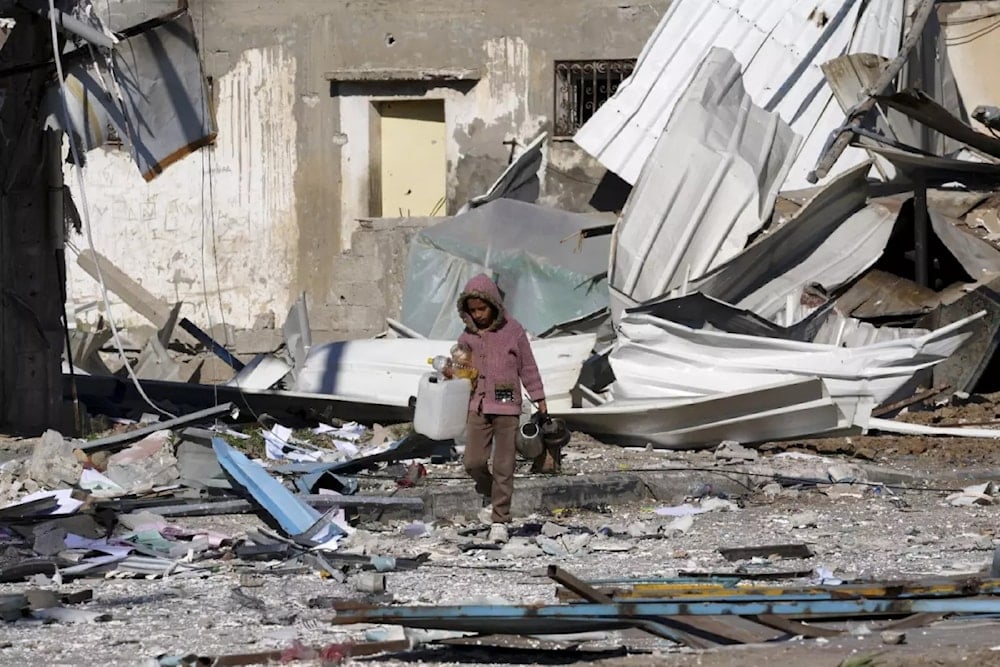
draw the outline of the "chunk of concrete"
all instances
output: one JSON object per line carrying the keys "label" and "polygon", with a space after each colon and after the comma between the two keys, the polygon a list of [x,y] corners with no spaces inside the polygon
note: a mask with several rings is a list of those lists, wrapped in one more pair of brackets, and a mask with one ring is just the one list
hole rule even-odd
{"label": "chunk of concrete", "polygon": [[170,433],[166,431],[157,431],[127,448],[111,456],[108,461],[106,476],[117,484],[131,493],[173,483],[178,477],[177,459],[173,455],[169,442]]}
{"label": "chunk of concrete", "polygon": [[541,528],[541,534],[550,538],[556,538],[568,532],[568,529],[560,525],[550,521],[546,521]]}
{"label": "chunk of concrete", "polygon": [[70,443],[66,442],[61,434],[56,431],[48,430],[43,435],[39,443],[35,447],[28,465],[27,475],[39,484],[48,488],[59,488],[76,485],[79,481],[83,469],[81,464],[74,453],[74,448]]}
{"label": "chunk of concrete", "polygon": [[501,557],[521,559],[542,557],[543,553],[542,549],[523,538],[511,538],[500,550]]}
{"label": "chunk of concrete", "polygon": [[694,523],[694,516],[689,515],[678,517],[662,528],[665,535],[683,534],[692,528]]}
{"label": "chunk of concrete", "polygon": [[543,552],[548,555],[554,557],[563,557],[567,556],[569,552],[567,550],[559,541],[540,535],[535,538],[536,544],[540,547]]}
{"label": "chunk of concrete", "polygon": [[571,554],[576,554],[584,551],[589,544],[593,536],[588,533],[581,533],[573,535],[567,534],[559,538],[566,550]]}
{"label": "chunk of concrete", "polygon": [[743,446],[739,443],[735,441],[724,441],[715,449],[715,459],[730,462],[738,462],[757,461],[759,457],[758,452]]}
{"label": "chunk of concrete", "polygon": [[33,551],[40,556],[53,556],[66,549],[65,540],[67,532],[64,528],[47,524],[43,524],[42,526],[38,526],[34,532]]}

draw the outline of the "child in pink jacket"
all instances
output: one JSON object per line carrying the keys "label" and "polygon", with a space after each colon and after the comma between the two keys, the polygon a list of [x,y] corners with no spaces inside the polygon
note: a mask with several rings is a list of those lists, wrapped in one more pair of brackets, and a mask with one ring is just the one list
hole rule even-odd
{"label": "child in pink jacket", "polygon": [[[478,380],[470,398],[464,466],[474,481],[478,492],[492,501],[492,524],[489,537],[491,542],[506,542],[513,489],[516,448],[515,442],[522,406],[522,384],[541,412],[547,411],[542,382],[525,330],[516,320],[506,314],[498,286],[487,276],[481,273],[470,280],[458,300],[459,313],[466,327],[458,340],[471,350],[473,364],[478,372]],[[489,465],[492,450],[492,472]]]}

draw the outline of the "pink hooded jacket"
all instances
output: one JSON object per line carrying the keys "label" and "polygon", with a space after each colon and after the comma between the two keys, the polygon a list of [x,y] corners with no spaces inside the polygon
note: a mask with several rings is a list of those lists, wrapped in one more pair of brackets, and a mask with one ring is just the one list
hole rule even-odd
{"label": "pink hooded jacket", "polygon": [[[520,415],[522,403],[522,382],[532,401],[538,401],[544,398],[543,384],[525,331],[521,324],[506,314],[498,286],[486,275],[481,273],[470,280],[458,300],[458,310],[466,329],[459,337],[459,342],[468,345],[472,352],[473,362],[479,373],[478,381],[470,399],[469,409],[472,413],[499,415]],[[494,307],[497,315],[492,325],[485,330],[479,330],[466,308],[466,300],[471,297],[482,299]]]}

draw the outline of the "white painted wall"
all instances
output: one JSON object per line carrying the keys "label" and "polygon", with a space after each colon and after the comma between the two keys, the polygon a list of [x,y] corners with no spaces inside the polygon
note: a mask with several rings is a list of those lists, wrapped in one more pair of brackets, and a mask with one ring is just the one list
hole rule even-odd
{"label": "white painted wall", "polygon": [[[218,136],[217,145],[174,164],[150,184],[144,182],[126,150],[97,149],[88,154],[84,180],[96,250],[105,255],[155,295],[171,302],[184,301],[183,314],[204,328],[223,321],[237,328],[249,328],[258,314],[273,311],[281,323],[293,298],[290,289],[295,275],[298,240],[294,186],[297,158],[297,126],[294,115],[296,60],[280,46],[246,51],[228,74],[216,81]],[[69,298],[77,304],[101,301],[99,285],[77,266],[71,252],[67,257]],[[117,323],[126,326],[144,325],[146,321],[110,294]],[[83,204],[73,167],[67,167],[66,180],[82,213]],[[94,323],[104,306],[77,311],[77,319]],[[70,241],[80,248],[87,248],[87,237],[71,234]],[[214,212],[214,250],[211,225]]]}

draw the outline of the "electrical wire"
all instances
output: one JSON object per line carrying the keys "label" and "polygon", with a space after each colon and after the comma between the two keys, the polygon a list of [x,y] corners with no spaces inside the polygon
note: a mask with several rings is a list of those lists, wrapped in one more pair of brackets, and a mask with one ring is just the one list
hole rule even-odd
{"label": "electrical wire", "polygon": [[[202,168],[201,191],[201,250],[200,255],[204,303],[210,330],[213,328],[212,307],[209,301],[209,291],[206,260],[206,232],[210,233],[212,259],[217,299],[223,334],[226,338],[224,347],[228,347],[228,325],[226,321],[219,266],[216,225],[214,183],[214,167],[213,156],[209,146],[201,148]],[[258,422],[261,416],[252,408],[238,377],[233,380],[239,395],[243,406]],[[201,4],[201,47],[206,43],[206,2]],[[204,118],[208,118],[211,113],[211,105],[209,99],[210,91],[202,95],[202,113]],[[218,385],[213,382],[213,393],[215,404],[219,406]]]}
{"label": "electrical wire", "polygon": [[974,30],[964,35],[957,35],[945,38],[945,44],[948,46],[958,46],[967,44],[987,35],[1000,27],[1000,19],[986,26]]}
{"label": "electrical wire", "polygon": [[[91,251],[97,256],[93,238],[89,207],[77,143],[72,135],[67,90],[60,51],[54,0],[49,0],[49,13],[53,54],[60,86],[63,117],[73,159],[81,203],[80,211],[87,240]],[[175,415],[159,407],[146,394],[126,357],[117,326],[112,315],[110,300],[100,261],[95,261],[96,270],[104,304],[115,345],[127,372],[137,391],[147,405],[161,414],[170,418],[177,418]]]}

